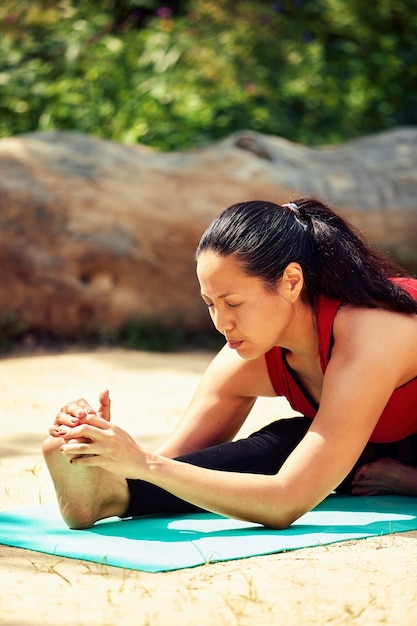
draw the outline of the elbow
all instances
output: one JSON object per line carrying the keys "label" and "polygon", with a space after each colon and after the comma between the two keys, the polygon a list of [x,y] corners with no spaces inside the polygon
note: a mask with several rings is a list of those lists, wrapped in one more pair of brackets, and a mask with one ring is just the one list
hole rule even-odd
{"label": "elbow", "polygon": [[278,521],[273,521],[269,523],[264,523],[264,526],[269,529],[274,530],[286,530],[290,526],[292,522],[287,523],[287,522],[280,520]]}
{"label": "elbow", "polygon": [[279,515],[278,516],[274,516],[268,521],[264,522],[264,526],[273,530],[284,530],[290,527],[292,523],[296,521],[299,516]]}
{"label": "elbow", "polygon": [[262,522],[265,527],[270,528],[274,530],[284,530],[288,528],[303,515],[307,512],[307,509],[298,507],[288,507],[286,511],[279,507],[276,507],[275,511],[271,511],[267,518]]}

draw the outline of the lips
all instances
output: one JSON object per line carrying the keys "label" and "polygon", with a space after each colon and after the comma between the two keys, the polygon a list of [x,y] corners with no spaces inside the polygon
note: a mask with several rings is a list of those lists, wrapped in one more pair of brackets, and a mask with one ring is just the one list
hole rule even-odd
{"label": "lips", "polygon": [[239,348],[242,343],[244,342],[240,341],[234,341],[228,340],[228,345],[231,349],[235,349]]}

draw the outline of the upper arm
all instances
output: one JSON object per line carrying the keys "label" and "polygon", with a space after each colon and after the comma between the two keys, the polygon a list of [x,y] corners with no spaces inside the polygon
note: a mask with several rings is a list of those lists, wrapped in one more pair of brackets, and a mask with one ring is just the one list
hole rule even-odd
{"label": "upper arm", "polygon": [[213,360],[203,375],[192,399],[183,417],[168,441],[160,448],[159,453],[169,456],[174,456],[226,441],[231,440],[238,431],[249,413],[258,396],[276,396],[270,381],[264,357],[253,360],[244,360],[233,350],[226,345],[220,351]]}
{"label": "upper arm", "polygon": [[384,311],[354,309],[343,312],[336,321],[334,332],[335,341],[331,358],[324,377],[320,407],[307,434],[287,460],[277,476],[277,482],[295,499],[291,515],[294,519],[320,502],[344,479],[355,463],[369,439],[386,404],[395,388],[417,375],[417,320],[410,317]]}

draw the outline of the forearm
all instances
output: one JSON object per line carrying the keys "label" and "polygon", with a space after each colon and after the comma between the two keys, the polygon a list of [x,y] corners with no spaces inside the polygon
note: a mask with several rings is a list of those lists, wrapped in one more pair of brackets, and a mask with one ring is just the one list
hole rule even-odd
{"label": "forearm", "polygon": [[145,480],[203,509],[230,517],[259,523],[269,527],[280,528],[286,527],[304,511],[285,490],[277,476],[219,471],[198,467],[156,455],[147,455],[146,461],[140,468],[134,478]]}

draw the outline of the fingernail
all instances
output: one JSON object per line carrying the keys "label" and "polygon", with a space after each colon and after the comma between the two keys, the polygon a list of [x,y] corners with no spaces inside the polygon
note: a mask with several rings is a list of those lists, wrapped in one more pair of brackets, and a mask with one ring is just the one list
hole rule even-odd
{"label": "fingernail", "polygon": [[57,430],[60,435],[64,435],[68,434],[69,430],[68,428],[64,426],[60,426]]}
{"label": "fingernail", "polygon": [[75,424],[73,425],[79,424],[79,419],[74,417],[70,419],[71,424]]}

